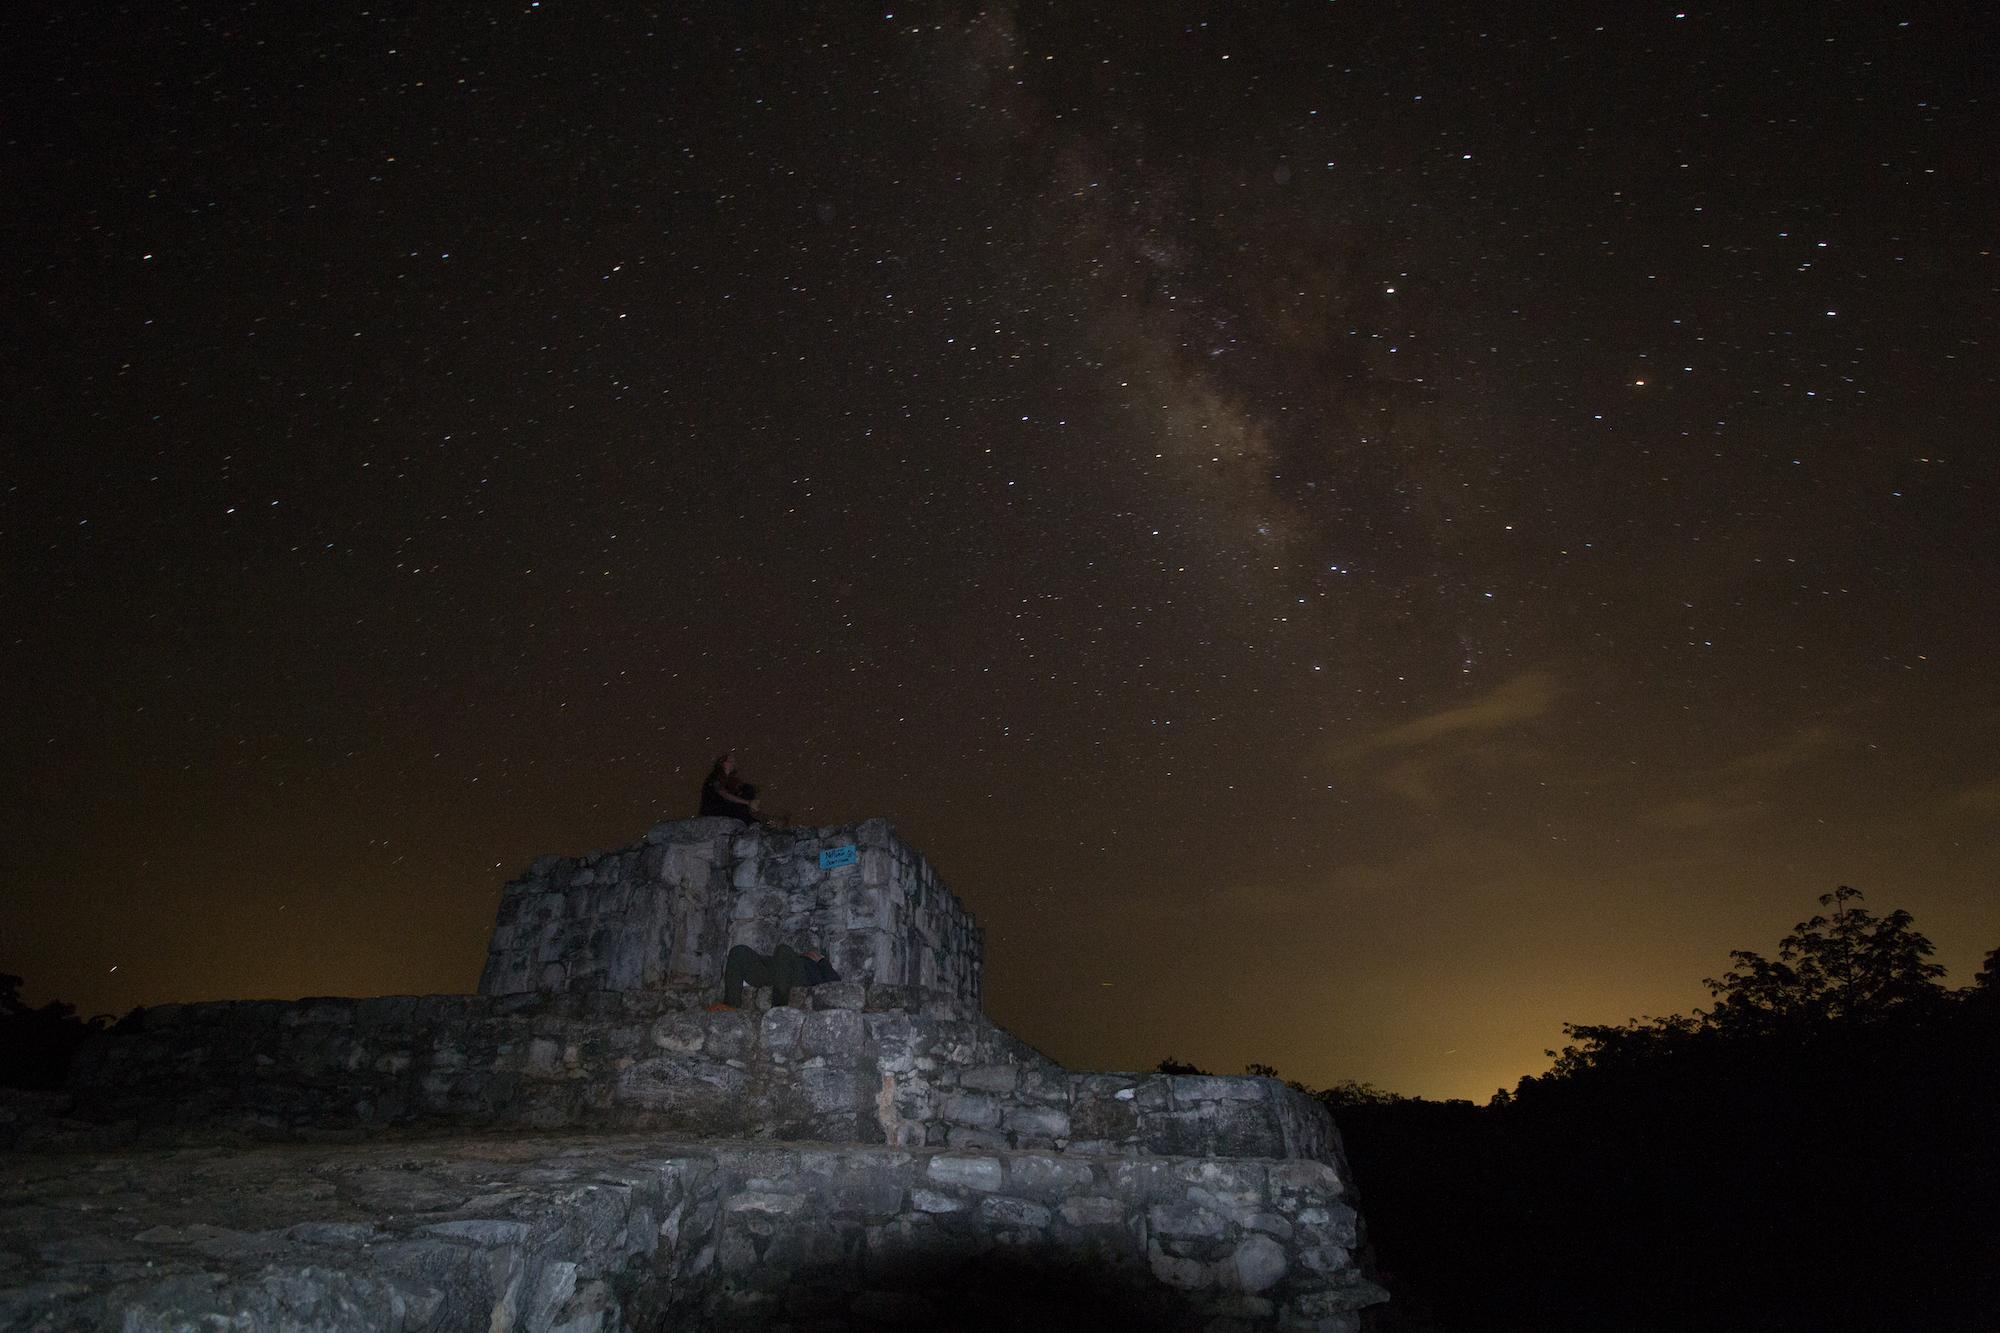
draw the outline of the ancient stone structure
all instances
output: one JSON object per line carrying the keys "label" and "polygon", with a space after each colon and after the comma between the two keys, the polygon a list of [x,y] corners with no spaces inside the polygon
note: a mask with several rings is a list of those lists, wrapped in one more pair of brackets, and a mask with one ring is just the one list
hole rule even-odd
{"label": "ancient stone structure", "polygon": [[[1380,1293],[1363,1272],[1360,1227],[1339,1137],[1321,1104],[1271,1079],[1071,1073],[988,1021],[979,1010],[981,935],[967,912],[884,821],[809,831],[746,830],[729,820],[693,820],[656,827],[641,845],[589,858],[546,858],[505,890],[479,995],[169,1005],[145,1011],[87,1050],[60,1105],[0,1107],[0,1132],[18,1151],[0,1162],[0,1328],[183,1328],[226,1315],[239,1327],[604,1329],[624,1327],[976,1328],[964,1294],[989,1285],[1012,1301],[1047,1299],[1047,1326],[1094,1326],[1351,1330]],[[795,991],[787,1007],[756,991],[742,1010],[710,1011],[728,946],[786,943],[825,950],[843,980]],[[130,1149],[111,1160],[90,1154],[110,1142]]]}
{"label": "ancient stone structure", "polygon": [[980,929],[920,854],[896,838],[885,819],[832,829],[747,831],[735,820],[710,818],[657,825],[639,846],[588,858],[545,857],[505,890],[479,993],[650,991],[683,983],[718,988],[728,948],[743,943],[768,954],[778,942],[812,943],[826,953],[842,977],[946,992],[968,1012],[978,1012],[983,941]]}

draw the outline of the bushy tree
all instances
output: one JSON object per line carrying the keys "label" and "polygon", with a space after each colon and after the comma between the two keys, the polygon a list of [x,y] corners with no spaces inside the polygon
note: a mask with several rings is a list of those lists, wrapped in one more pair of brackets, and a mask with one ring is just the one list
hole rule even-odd
{"label": "bushy tree", "polygon": [[67,1073],[71,1055],[86,1037],[105,1028],[108,1020],[100,1017],[86,1021],[79,1019],[73,1006],[57,1001],[32,1008],[21,999],[22,977],[0,973],[0,1085],[37,1088],[60,1087]]}
{"label": "bushy tree", "polygon": [[1826,1029],[1919,1014],[1951,995],[1939,982],[1944,966],[1928,961],[1934,949],[1906,911],[1896,910],[1878,918],[1861,905],[1862,892],[1844,885],[1817,900],[1830,911],[1797,923],[1771,959],[1751,950],[1731,950],[1732,969],[1704,982],[1717,1003],[1689,1014],[1632,1019],[1622,1024],[1564,1024],[1565,1047],[1545,1052],[1554,1063],[1546,1075],[1522,1079],[1523,1093],[1538,1083],[1570,1080],[1587,1073],[1644,1077],[1664,1073],[1672,1062],[1736,1038],[1804,1036]]}
{"label": "bushy tree", "polygon": [[1702,1015],[1635,1018],[1624,1024],[1563,1024],[1563,1031],[1569,1042],[1559,1051],[1544,1051],[1554,1062],[1546,1078],[1568,1078],[1590,1070],[1629,1070],[1649,1066],[1679,1050],[1685,1050],[1705,1025]]}
{"label": "bushy tree", "polygon": [[1898,909],[1879,919],[1859,904],[1864,894],[1848,885],[1818,899],[1833,915],[1817,914],[1795,926],[1792,934],[1782,939],[1775,960],[1747,950],[1731,951],[1734,966],[1721,977],[1704,980],[1717,1003],[1703,1020],[1718,1028],[1766,1031],[1781,1027],[1878,1018],[1911,1006],[1933,1003],[1944,995],[1938,981],[1946,969],[1928,960],[1934,947],[1914,926],[1910,913]]}
{"label": "bushy tree", "polygon": [[1426,1327],[1479,1327],[1497,1310],[1562,1311],[1534,1327],[1639,1330],[1726,1328],[1871,1333],[1884,1328],[1988,1329],[2000,1304],[2000,1277],[1991,1265],[1993,1181],[2000,1180],[2000,1137],[1992,1133],[1993,1108],[2000,1105],[2000,949],[1964,990],[1946,990],[1928,942],[1904,911],[1872,915],[1845,886],[1819,900],[1822,911],[1795,926],[1772,955],[1735,950],[1708,1009],[1617,1024],[1570,1024],[1551,1071],[1464,1113],[1422,1100],[1376,1104],[1364,1095],[1337,1112],[1390,1286],[1406,1309],[1436,1308]]}
{"label": "bushy tree", "polygon": [[1988,1010],[2000,1010],[2000,948],[1996,948],[1986,956],[1981,970],[1964,993],[1965,998],[1969,1004]]}
{"label": "bushy tree", "polygon": [[1350,1078],[1342,1080],[1326,1088],[1315,1091],[1311,1094],[1333,1110],[1364,1106],[1389,1106],[1413,1100],[1401,1094],[1382,1090],[1372,1084]]}

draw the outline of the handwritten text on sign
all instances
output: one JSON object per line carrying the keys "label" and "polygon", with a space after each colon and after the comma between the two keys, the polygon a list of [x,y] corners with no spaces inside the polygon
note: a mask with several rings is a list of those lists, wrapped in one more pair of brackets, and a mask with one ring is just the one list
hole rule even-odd
{"label": "handwritten text on sign", "polygon": [[822,851],[819,856],[819,866],[822,871],[856,865],[858,861],[858,849],[853,844]]}

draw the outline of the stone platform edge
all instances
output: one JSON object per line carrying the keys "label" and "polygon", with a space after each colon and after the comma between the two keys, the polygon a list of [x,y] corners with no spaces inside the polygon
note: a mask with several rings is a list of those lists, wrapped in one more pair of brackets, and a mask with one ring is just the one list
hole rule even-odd
{"label": "stone platform edge", "polygon": [[1359,1219],[1336,1172],[1319,1161],[1087,1157],[1029,1150],[974,1151],[605,1137],[478,1137],[334,1147],[299,1145],[144,1153],[0,1156],[0,1328],[168,1330],[228,1321],[245,1328],[311,1327],[325,1333],[471,1327],[575,1332],[614,1326],[947,1328],[968,1299],[999,1299],[1048,1314],[1040,1327],[1267,1328],[1355,1333],[1360,1309],[1385,1298],[1355,1263]]}
{"label": "stone platform edge", "polygon": [[[711,1013],[699,990],[218,1002],[149,1008],[84,1047],[72,1073],[67,1120],[120,1126],[129,1143],[185,1141],[216,1130],[265,1139],[375,1131],[391,1127],[658,1130],[693,1136],[817,1140],[908,1147],[1045,1149],[1075,1153],[1311,1159],[1347,1174],[1339,1135],[1323,1105],[1283,1083],[1263,1078],[1069,1072],[981,1016],[966,1016],[950,996],[844,981],[795,991],[793,1007],[770,1007],[768,991],[753,994],[754,1006]],[[21,1146],[58,1146],[66,1132],[59,1122],[20,1130]]]}

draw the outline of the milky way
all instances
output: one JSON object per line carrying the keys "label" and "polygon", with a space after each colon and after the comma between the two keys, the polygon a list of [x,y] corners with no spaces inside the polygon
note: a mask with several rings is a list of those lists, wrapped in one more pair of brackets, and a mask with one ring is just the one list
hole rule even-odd
{"label": "milky way", "polygon": [[1016,7],[694,13],[532,5],[409,13],[220,5],[114,17],[32,5],[8,12],[4,540],[10,710],[0,968],[95,1012],[176,998],[468,989],[502,881],[542,853],[606,849],[691,810],[700,773],[725,745],[798,821],[891,817],[987,924],[992,1013],[1057,1058],[1087,1067],[1271,1062],[1293,1077],[1477,1097],[1538,1069],[1561,1024],[1688,1008],[1736,947],[1765,949],[1837,882],[1913,911],[1959,982],[1999,940],[2000,691],[1995,685],[1994,184],[1983,68],[1939,11],[1788,18],[1631,7],[1557,22],[1478,7]]}

